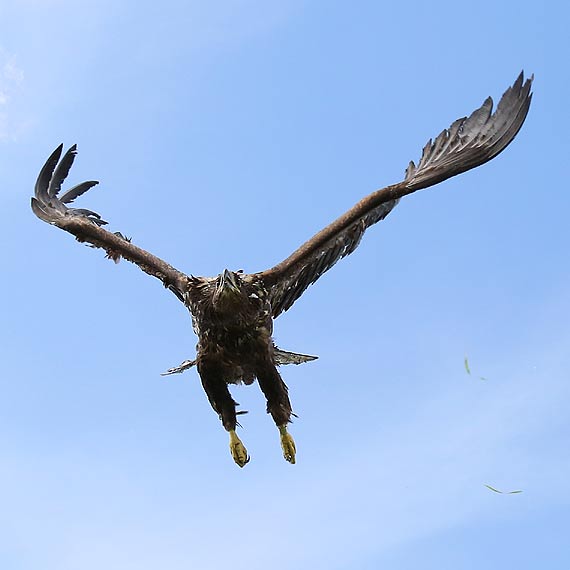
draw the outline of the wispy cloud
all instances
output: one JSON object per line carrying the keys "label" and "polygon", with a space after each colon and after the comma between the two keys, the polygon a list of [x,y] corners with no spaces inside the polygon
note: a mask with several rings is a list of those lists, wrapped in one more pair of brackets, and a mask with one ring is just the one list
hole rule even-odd
{"label": "wispy cloud", "polygon": [[17,95],[24,80],[24,72],[19,67],[16,62],[16,57],[0,46],[0,140],[12,138],[16,134],[19,129],[19,122],[14,116],[12,112],[12,102]]}

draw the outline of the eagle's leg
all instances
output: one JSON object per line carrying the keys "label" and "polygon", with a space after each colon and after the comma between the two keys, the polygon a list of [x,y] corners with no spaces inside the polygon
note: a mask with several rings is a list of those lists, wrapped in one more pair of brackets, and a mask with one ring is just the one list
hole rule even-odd
{"label": "eagle's leg", "polygon": [[289,462],[295,464],[296,449],[294,441],[292,437],[287,430],[287,425],[290,421],[292,410],[287,388],[274,364],[269,362],[259,366],[256,374],[261,388],[267,400],[267,412],[270,413],[279,431],[282,449],[284,458]]}
{"label": "eagle's leg", "polygon": [[229,432],[229,442],[230,452],[235,463],[240,467],[244,467],[249,461],[249,456],[245,447],[237,435],[236,430],[237,423],[236,416],[236,403],[233,399],[229,391],[228,386],[223,377],[222,370],[215,364],[210,363],[204,359],[198,360],[198,369],[203,387],[210,403],[214,410],[219,416],[225,429]]}

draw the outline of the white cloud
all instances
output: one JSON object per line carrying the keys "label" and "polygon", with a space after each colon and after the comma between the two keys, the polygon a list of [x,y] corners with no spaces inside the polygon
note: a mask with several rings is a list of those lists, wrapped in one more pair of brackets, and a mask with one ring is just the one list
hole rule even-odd
{"label": "white cloud", "polygon": [[24,77],[23,71],[16,66],[13,56],[9,56],[4,63],[3,67],[2,74],[6,81],[11,82],[15,84],[19,84],[23,81]]}
{"label": "white cloud", "polygon": [[15,117],[12,111],[11,105],[14,98],[18,93],[20,87],[24,80],[24,74],[23,70],[19,68],[16,62],[16,57],[0,47],[0,140],[4,139],[13,138],[19,129],[19,122]]}

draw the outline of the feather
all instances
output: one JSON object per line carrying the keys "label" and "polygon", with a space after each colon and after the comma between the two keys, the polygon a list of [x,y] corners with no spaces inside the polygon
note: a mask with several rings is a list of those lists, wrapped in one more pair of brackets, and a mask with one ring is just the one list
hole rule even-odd
{"label": "feather", "polygon": [[77,185],[73,187],[67,191],[61,196],[60,201],[65,204],[73,202],[76,198],[80,196],[86,192],[91,188],[100,183],[97,181],[87,181]]}
{"label": "feather", "polygon": [[77,150],[76,144],[71,146],[57,165],[50,180],[48,190],[48,196],[51,198],[56,197],[60,190],[63,182],[66,178],[74,161]]}
{"label": "feather", "polygon": [[274,351],[275,361],[278,366],[292,364],[298,365],[304,363],[318,359],[317,356],[308,355],[291,352],[280,349],[278,347],[274,347]]}
{"label": "feather", "polygon": [[39,202],[49,202],[49,197],[48,190],[51,178],[55,168],[59,161],[63,148],[63,144],[60,144],[51,154],[40,171],[35,186],[35,196]]}
{"label": "feather", "polygon": [[99,214],[91,210],[80,208],[79,209],[75,208],[71,208],[67,210],[68,215],[75,215],[82,216],[99,226],[106,225],[109,223],[104,220],[102,220]]}
{"label": "feather", "polygon": [[31,200],[31,207],[34,214],[40,219],[45,222],[49,223],[53,223],[53,217],[42,207],[40,202],[36,198],[32,197]]}

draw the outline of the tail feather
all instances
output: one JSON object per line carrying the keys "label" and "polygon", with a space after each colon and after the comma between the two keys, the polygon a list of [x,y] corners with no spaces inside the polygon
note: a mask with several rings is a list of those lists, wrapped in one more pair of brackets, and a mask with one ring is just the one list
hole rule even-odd
{"label": "tail feather", "polygon": [[318,358],[317,356],[301,354],[287,351],[275,347],[274,350],[275,363],[280,366],[283,365],[294,364],[296,365],[315,360]]}

